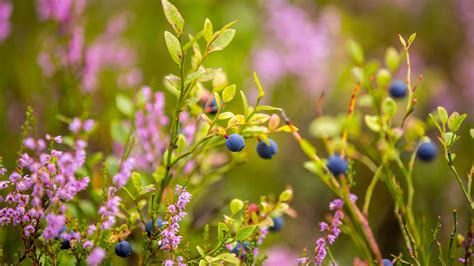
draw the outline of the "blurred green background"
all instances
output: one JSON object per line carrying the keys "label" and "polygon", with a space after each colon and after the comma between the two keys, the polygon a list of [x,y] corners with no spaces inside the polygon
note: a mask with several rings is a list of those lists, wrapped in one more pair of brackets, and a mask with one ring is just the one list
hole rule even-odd
{"label": "blurred green background", "polygon": [[[469,172],[474,156],[474,145],[469,136],[469,128],[473,127],[474,81],[474,2],[470,0],[395,0],[276,1],[226,0],[172,0],[186,19],[186,30],[195,33],[201,28],[206,17],[211,18],[216,28],[235,19],[237,33],[231,45],[222,53],[212,55],[206,66],[224,68],[230,82],[252,95],[256,89],[252,82],[252,72],[256,70],[262,77],[267,93],[266,103],[283,108],[301,130],[302,135],[311,139],[321,148],[321,143],[311,138],[308,132],[308,125],[316,116],[316,101],[321,92],[325,92],[323,114],[335,114],[346,111],[352,88],[349,76],[349,60],[345,50],[345,43],[349,38],[358,41],[365,50],[366,58],[383,59],[386,47],[393,46],[399,49],[398,33],[407,36],[414,31],[418,35],[412,50],[412,71],[414,78],[423,73],[424,79],[418,90],[419,100],[415,114],[423,120],[438,105],[445,105],[448,111],[468,112],[469,118],[461,130],[463,139],[456,149],[460,173]],[[56,117],[58,113],[71,117],[81,114],[85,97],[79,84],[68,82],[67,71],[45,78],[37,59],[48,36],[57,37],[57,25],[49,21],[39,21],[35,0],[14,1],[11,19],[11,33],[0,45],[0,151],[5,165],[11,167],[14,163],[26,106],[32,106],[36,111],[38,132],[59,134],[67,129]],[[272,251],[291,260],[305,247],[312,248],[319,234],[317,225],[328,212],[328,203],[333,197],[318,179],[302,167],[305,157],[289,134],[276,137],[280,147],[280,153],[271,161],[260,160],[250,152],[248,163],[232,172],[212,188],[211,196],[199,199],[195,212],[234,197],[258,201],[260,195],[278,193],[287,186],[293,187],[295,192],[293,207],[299,215],[297,219],[286,219],[287,225],[281,234],[270,236],[267,242],[281,247]],[[120,39],[137,55],[132,67],[141,70],[142,84],[149,84],[162,91],[161,80],[164,75],[176,71],[164,44],[163,31],[168,29],[158,0],[101,0],[89,1],[81,18],[84,28],[86,45],[94,41],[105,29],[109,19],[119,14],[127,14],[126,28]],[[467,229],[465,204],[455,180],[441,157],[434,164],[417,166],[415,171],[416,197],[415,211],[426,217],[428,227],[432,227],[440,215],[443,223],[441,237],[447,239],[452,224],[451,211],[457,208],[461,214],[460,230]],[[139,84],[122,89],[117,82],[117,70],[101,71],[99,85],[90,95],[90,116],[98,120],[103,127],[92,139],[90,149],[109,151],[113,148],[106,131],[108,121],[118,116],[115,106],[115,96],[118,92],[131,95],[139,89]],[[384,255],[398,252],[400,238],[398,228],[392,212],[393,206],[387,191],[379,184],[372,207],[372,222]],[[337,240],[333,251],[341,265],[347,265],[354,254],[348,238],[344,236]],[[361,198],[371,175],[363,166],[356,164],[357,184],[354,190]],[[291,71],[302,67],[307,73]],[[428,134],[434,138],[437,133],[432,129]],[[288,65],[284,68],[276,67],[283,62]]]}

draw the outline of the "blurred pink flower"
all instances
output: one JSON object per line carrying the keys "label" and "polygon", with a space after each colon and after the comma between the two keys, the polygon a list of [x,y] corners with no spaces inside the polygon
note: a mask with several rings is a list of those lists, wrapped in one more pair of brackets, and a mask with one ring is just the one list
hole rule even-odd
{"label": "blurred pink flower", "polygon": [[8,1],[0,0],[0,43],[6,39],[9,35],[10,33],[10,17],[12,13],[13,8],[12,4]]}
{"label": "blurred pink flower", "polygon": [[280,246],[276,246],[274,247],[273,247],[269,250],[267,252],[268,259],[262,264],[265,266],[269,266],[273,265],[286,266],[295,265],[295,261],[297,258],[296,254],[289,249],[285,247]]}

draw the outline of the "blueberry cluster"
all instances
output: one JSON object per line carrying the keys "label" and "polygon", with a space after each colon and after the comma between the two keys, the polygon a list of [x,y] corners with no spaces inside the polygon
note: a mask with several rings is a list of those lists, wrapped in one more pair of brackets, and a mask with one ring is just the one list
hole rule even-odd
{"label": "blueberry cluster", "polygon": [[[261,140],[259,140],[259,141],[256,148],[257,153],[261,158],[266,159],[271,159],[278,151],[278,146],[274,140],[270,139],[269,138],[268,144]],[[225,143],[227,148],[232,152],[240,152],[245,146],[245,141],[243,137],[239,134],[233,134],[231,135],[226,137],[226,141]]]}
{"label": "blueberry cluster", "polygon": [[393,263],[388,259],[384,259],[382,260],[383,266],[393,266]]}
{"label": "blueberry cluster", "polygon": [[147,221],[145,227],[145,231],[146,231],[148,236],[150,237],[153,234],[151,233],[157,229],[155,228],[161,228],[163,224],[163,221],[159,218],[158,218],[155,223],[155,225],[153,225],[153,221],[151,220]]}

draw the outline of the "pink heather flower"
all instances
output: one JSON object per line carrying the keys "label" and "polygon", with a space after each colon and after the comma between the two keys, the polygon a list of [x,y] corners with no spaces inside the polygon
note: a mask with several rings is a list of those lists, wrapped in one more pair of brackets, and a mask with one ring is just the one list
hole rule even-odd
{"label": "pink heather flower", "polygon": [[51,19],[60,22],[65,22],[70,19],[73,7],[74,0],[37,0],[37,9],[39,16],[41,20],[47,20]]}
{"label": "pink heather flower", "polygon": [[135,160],[133,157],[129,157],[124,161],[122,163],[118,173],[115,174],[112,179],[116,187],[120,189],[122,187],[127,183],[132,174],[132,172],[134,168]]}
{"label": "pink heather flower", "polygon": [[88,120],[84,121],[83,128],[85,132],[91,132],[94,127],[96,123],[95,120],[91,119],[86,119]]}
{"label": "pink heather flower", "polygon": [[27,238],[28,237],[34,234],[35,233],[35,229],[32,224],[29,225],[24,228],[24,234]]}
{"label": "pink heather flower", "polygon": [[88,240],[86,240],[85,242],[84,240],[83,247],[85,249],[92,248],[94,246],[92,241]]}
{"label": "pink heather flower", "polygon": [[4,41],[9,35],[10,33],[10,17],[12,13],[13,8],[12,4],[8,1],[4,0],[0,0],[0,43]]}
{"label": "pink heather flower", "polygon": [[[342,210],[344,202],[342,199],[333,199],[329,204],[329,210],[335,211],[332,220],[330,224],[323,222],[319,223],[321,231],[325,234],[316,240],[316,245],[315,252],[314,256],[312,260],[317,265],[322,265],[323,262],[327,255],[327,251],[326,249],[327,245],[332,245],[340,234],[341,232],[340,226],[344,217],[344,214]],[[302,265],[308,263],[311,259],[303,257],[296,260],[297,265]],[[357,196],[353,194],[349,195],[350,200],[354,202],[357,200]]]}
{"label": "pink heather flower", "polygon": [[102,248],[98,247],[96,247],[90,254],[87,258],[87,264],[91,266],[93,266],[100,265],[103,260],[105,257],[106,253]]}
{"label": "pink heather flower", "polygon": [[69,130],[74,133],[78,133],[80,131],[82,122],[81,122],[80,118],[76,118],[78,117],[74,118],[73,118],[72,122],[69,125]]}
{"label": "pink heather flower", "polygon": [[51,239],[59,236],[59,232],[61,231],[65,224],[66,219],[64,215],[57,215],[53,213],[51,213],[46,216],[46,223],[47,223],[45,228],[43,231],[42,236],[46,239]]}
{"label": "pink heather flower", "polygon": [[136,159],[138,168],[146,170],[154,170],[159,165],[162,158],[161,157],[168,144],[166,129],[169,119],[165,114],[164,107],[165,100],[163,92],[156,92],[153,96],[150,87],[144,86],[138,95],[144,99],[137,99],[137,101],[144,101],[144,107],[136,113],[135,125],[136,127],[137,141],[132,151],[133,155]]}
{"label": "pink heather flower", "polygon": [[263,264],[264,266],[281,265],[294,265],[294,262],[296,257],[294,253],[290,250],[287,248],[280,246],[277,246],[270,248],[267,253],[268,258]]}

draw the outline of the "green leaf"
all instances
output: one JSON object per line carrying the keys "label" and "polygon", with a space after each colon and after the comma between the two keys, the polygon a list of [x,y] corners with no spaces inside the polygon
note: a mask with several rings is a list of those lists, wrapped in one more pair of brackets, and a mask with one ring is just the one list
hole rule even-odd
{"label": "green leaf", "polygon": [[313,158],[316,154],[316,149],[311,143],[304,139],[299,142],[300,146],[300,147],[303,151],[309,158]]}
{"label": "green leaf", "polygon": [[382,107],[384,113],[390,118],[391,118],[396,114],[397,110],[397,105],[395,101],[391,98],[390,97],[386,97],[383,102]]}
{"label": "green leaf", "polygon": [[133,115],[134,109],[133,102],[127,97],[121,94],[118,94],[116,97],[116,105],[119,111],[125,115],[129,117],[130,117]]}
{"label": "green leaf", "polygon": [[473,138],[474,140],[474,128],[471,128],[470,130],[470,134],[471,138]]}
{"label": "green leaf", "polygon": [[378,116],[365,115],[364,120],[365,118],[365,122],[369,129],[375,132],[380,132],[381,128],[382,128],[381,123],[380,117]]}
{"label": "green leaf", "polygon": [[353,61],[355,63],[359,65],[362,65],[364,62],[364,53],[362,47],[356,42],[352,40],[349,40],[347,43],[347,50]]}
{"label": "green leaf", "polygon": [[203,35],[204,34],[203,31],[199,31],[195,36],[191,36],[193,35],[189,34],[190,41],[186,43],[183,47],[184,52],[185,51],[187,50],[197,42]]}
{"label": "green leaf", "polygon": [[221,222],[219,222],[218,225],[218,238],[219,242],[224,243],[225,239],[225,236],[228,231],[228,228],[226,224]]}
{"label": "green leaf", "polygon": [[241,263],[239,258],[237,258],[235,254],[231,253],[223,253],[219,255],[216,258],[225,262],[227,262],[233,265],[240,265]]}
{"label": "green leaf", "polygon": [[248,133],[261,134],[265,134],[269,132],[268,128],[264,126],[249,126],[244,129],[244,132]]}
{"label": "green leaf", "polygon": [[364,72],[362,68],[358,67],[352,67],[351,70],[351,75],[353,76],[354,80],[360,83],[362,83],[364,80]]}
{"label": "green leaf", "polygon": [[380,87],[386,87],[390,83],[391,77],[391,72],[386,69],[380,69],[377,73],[376,79],[377,83]]}
{"label": "green leaf", "polygon": [[139,192],[141,190],[142,184],[142,179],[141,175],[137,172],[133,172],[131,177],[133,185],[134,185],[135,189]]}
{"label": "green leaf", "polygon": [[449,116],[448,118],[448,113],[444,107],[440,106],[437,107],[438,116],[440,120],[443,124],[446,124],[448,120]]}
{"label": "green leaf", "polygon": [[166,30],[164,34],[165,38],[165,41],[170,55],[173,60],[176,64],[181,65],[182,55],[181,47],[180,42],[176,36],[175,36],[171,33],[167,31]]}
{"label": "green leaf", "polygon": [[224,112],[220,114],[219,114],[218,118],[219,120],[223,120],[228,119],[234,116],[235,115],[231,112]]}
{"label": "green leaf", "polygon": [[220,96],[217,92],[213,92],[214,97],[216,101],[216,105],[218,106],[218,113],[221,110],[222,106],[222,101]]}
{"label": "green leaf", "polygon": [[395,48],[391,47],[390,47],[386,50],[385,57],[385,63],[388,68],[390,71],[394,72],[399,68],[401,60],[400,61],[400,56],[398,52]]}
{"label": "green leaf", "polygon": [[182,16],[176,7],[172,4],[166,0],[161,0],[165,16],[170,25],[172,26],[175,32],[178,36],[181,36],[183,32],[184,22],[184,20]]}
{"label": "green leaf", "polygon": [[183,134],[179,134],[178,139],[176,145],[177,145],[176,150],[177,153],[179,154],[183,153],[186,148],[186,144],[187,144],[186,138]]}
{"label": "green leaf", "polygon": [[262,124],[266,122],[270,119],[270,115],[262,113],[256,113],[250,118],[249,123],[256,124]]}
{"label": "green leaf", "polygon": [[247,116],[249,113],[249,108],[247,98],[245,95],[245,94],[241,89],[240,92],[242,100],[243,107],[245,116]]}
{"label": "green leaf", "polygon": [[154,179],[157,184],[161,183],[161,182],[164,178],[165,177],[165,173],[166,171],[164,166],[160,165],[161,166],[157,167],[155,171],[152,175]]}
{"label": "green leaf", "polygon": [[236,214],[238,212],[243,208],[244,204],[242,200],[238,199],[233,199],[230,203],[230,207],[232,214]]}
{"label": "green leaf", "polygon": [[205,256],[205,252],[203,248],[198,245],[197,247],[196,245],[196,248],[199,254],[203,257]]}
{"label": "green leaf", "polygon": [[228,122],[228,123],[227,127],[229,128],[234,126],[236,125],[240,125],[245,123],[245,118],[241,115],[240,114],[233,116]]}
{"label": "green leaf", "polygon": [[264,97],[265,93],[262,86],[261,85],[260,81],[257,74],[256,73],[255,71],[254,73],[254,79],[256,84],[258,88],[258,94],[257,98],[260,99],[262,99]]}
{"label": "green leaf", "polygon": [[304,168],[305,168],[312,173],[316,174],[317,175],[322,176],[324,172],[323,167],[322,169],[321,165],[314,161],[308,161],[303,164]]}
{"label": "green leaf", "polygon": [[284,191],[280,194],[279,199],[280,202],[284,202],[290,200],[292,197],[293,193],[291,189],[288,189]]}
{"label": "green leaf", "polygon": [[256,107],[256,111],[280,111],[283,109],[275,107],[271,106],[264,105],[260,105]]}
{"label": "green leaf", "polygon": [[227,29],[222,32],[220,31],[217,38],[215,39],[209,47],[209,53],[212,52],[222,50],[227,46],[228,46],[234,37],[236,31],[233,29]]}
{"label": "green leaf", "polygon": [[201,119],[210,125],[211,123],[212,125],[212,121],[206,114],[202,113],[201,113],[200,118],[201,116]]}
{"label": "green leaf", "polygon": [[250,237],[255,230],[256,228],[256,226],[244,226],[239,229],[236,234],[236,240],[241,241],[245,240]]}
{"label": "green leaf", "polygon": [[211,22],[207,17],[204,24],[204,37],[208,44],[209,43],[212,41],[213,37],[213,26]]}
{"label": "green leaf", "polygon": [[312,122],[311,123],[309,127],[309,131],[312,136],[322,138],[334,137],[339,135],[342,131],[342,129],[341,124],[339,120],[334,118],[334,117],[325,116],[321,116],[317,118]]}
{"label": "green leaf", "polygon": [[124,145],[126,143],[128,135],[128,131],[126,127],[120,122],[116,120],[113,120],[110,125],[110,129],[112,140]]}
{"label": "green leaf", "polygon": [[414,41],[416,37],[416,33],[413,33],[409,38],[408,43],[408,47],[411,46],[411,45]]}
{"label": "green leaf", "polygon": [[222,98],[225,103],[230,101],[234,98],[236,91],[236,86],[237,85],[233,84],[229,86],[228,86],[224,89],[222,94]]}
{"label": "green leaf", "polygon": [[407,46],[406,47],[406,42],[404,38],[403,39],[402,35],[399,34],[399,38],[401,43],[402,43],[403,47],[406,48]]}

